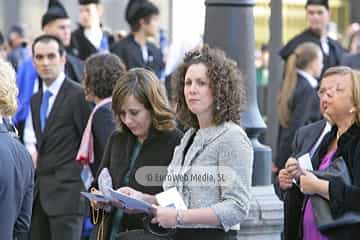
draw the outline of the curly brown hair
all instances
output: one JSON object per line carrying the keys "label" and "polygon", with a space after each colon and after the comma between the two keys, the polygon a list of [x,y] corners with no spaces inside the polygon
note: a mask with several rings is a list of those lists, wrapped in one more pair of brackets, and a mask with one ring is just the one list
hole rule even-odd
{"label": "curly brown hair", "polygon": [[207,69],[207,76],[210,82],[210,88],[214,97],[213,112],[213,120],[215,125],[218,125],[229,120],[240,125],[240,114],[246,102],[246,91],[244,79],[238,67],[236,62],[230,59],[226,56],[225,52],[219,49],[213,49],[205,44],[201,50],[187,53],[182,64],[178,68],[173,76],[172,81],[175,92],[175,101],[177,104],[177,116],[179,120],[186,128],[190,127],[199,128],[198,120],[195,114],[190,111],[185,101],[184,90],[185,76],[188,69],[191,65],[201,63],[205,65]]}
{"label": "curly brown hair", "polygon": [[122,129],[128,130],[124,124],[122,124],[119,117],[124,99],[129,96],[133,96],[151,113],[152,121],[152,127],[161,131],[175,129],[176,125],[175,120],[175,114],[171,108],[164,89],[159,80],[154,73],[146,69],[140,68],[133,68],[125,73],[116,84],[112,96],[112,107],[115,114]]}
{"label": "curly brown hair", "polygon": [[102,99],[104,99],[111,96],[115,84],[121,76],[126,70],[125,66],[121,59],[117,56],[113,54],[103,53],[99,53],[91,56],[86,60],[84,70],[84,82],[85,90],[92,92],[96,96]]}

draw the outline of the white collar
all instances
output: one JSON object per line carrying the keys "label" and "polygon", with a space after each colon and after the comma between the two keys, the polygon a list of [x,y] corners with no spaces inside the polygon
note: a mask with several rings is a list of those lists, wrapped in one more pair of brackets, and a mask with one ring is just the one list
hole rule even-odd
{"label": "white collar", "polygon": [[0,124],[3,124],[4,123],[3,118],[0,114]]}
{"label": "white collar", "polygon": [[46,86],[46,84],[43,84],[43,93],[48,90],[49,91],[52,93],[52,96],[56,96],[60,89],[65,79],[65,75],[64,72],[60,72],[60,73],[53,83],[50,86]]}
{"label": "white collar", "polygon": [[316,80],[313,76],[306,72],[302,70],[298,69],[297,68],[297,73],[299,73],[301,75],[308,81],[312,88],[316,88],[318,85],[318,83],[317,78]]}

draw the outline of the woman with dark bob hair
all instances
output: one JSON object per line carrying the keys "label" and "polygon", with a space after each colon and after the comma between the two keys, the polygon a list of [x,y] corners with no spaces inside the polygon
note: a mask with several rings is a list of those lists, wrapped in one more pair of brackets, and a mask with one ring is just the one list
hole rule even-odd
{"label": "woman with dark bob hair", "polygon": [[126,70],[125,66],[119,57],[113,54],[107,54],[102,53],[98,54],[94,54],[86,60],[84,68],[84,85],[87,101],[94,102],[96,105],[88,121],[87,127],[83,135],[83,139],[77,159],[84,164],[89,164],[94,177],[101,161],[107,140],[111,133],[115,130],[116,124],[112,115],[111,104],[112,99],[111,97],[113,89],[116,83]]}
{"label": "woman with dark bob hair", "polygon": [[[109,172],[112,177],[113,187],[115,189],[125,186],[129,186],[140,190],[149,194],[155,194],[162,191],[162,183],[156,184],[147,184],[139,181],[135,177],[137,170],[143,167],[158,166],[167,167],[171,161],[175,147],[178,145],[183,135],[180,131],[176,129],[175,120],[175,114],[171,109],[166,96],[165,91],[156,75],[147,69],[135,68],[126,72],[118,81],[114,89],[112,97],[112,108],[120,127],[112,133],[107,144],[103,158],[99,168],[99,173],[104,168],[108,168]],[[101,239],[117,239],[117,236],[127,231],[137,229],[143,229],[143,214],[128,214],[120,209],[115,209],[108,213],[104,212],[103,218],[98,220],[98,237]]]}
{"label": "woman with dark bob hair", "polygon": [[165,228],[177,228],[173,239],[235,239],[241,223],[247,216],[249,210],[253,155],[251,144],[244,130],[239,126],[240,112],[245,101],[245,95],[244,80],[235,62],[227,58],[224,52],[216,49],[212,49],[205,45],[201,51],[197,51],[187,54],[182,65],[178,69],[174,77],[177,101],[177,113],[179,119],[184,126],[189,128],[181,141],[180,145],[176,147],[173,158],[168,168],[168,172],[163,185],[164,191],[175,187],[184,201],[185,208],[173,208],[156,206],[158,198],[127,187],[118,190],[126,194],[140,196],[155,205],[153,222]]}

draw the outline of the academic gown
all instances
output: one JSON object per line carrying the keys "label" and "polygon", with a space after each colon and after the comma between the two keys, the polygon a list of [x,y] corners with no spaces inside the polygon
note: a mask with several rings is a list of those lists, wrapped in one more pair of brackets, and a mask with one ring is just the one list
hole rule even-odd
{"label": "academic gown", "polygon": [[[309,29],[307,29],[296,36],[292,39],[280,50],[279,54],[285,62],[289,57],[300,44],[307,42],[312,42],[318,45],[322,49],[321,46],[320,36]],[[322,72],[323,74],[326,69],[331,67],[340,65],[341,60],[344,50],[340,44],[331,38],[327,37],[327,41],[329,46],[329,55],[325,55],[324,51],[322,50],[324,56],[323,62],[324,66]]]}
{"label": "academic gown", "polygon": [[89,56],[95,53],[107,51],[109,51],[110,47],[110,45],[114,42],[114,38],[109,34],[105,31],[103,31],[103,37],[101,45],[99,49],[94,46],[88,39],[85,35],[84,30],[85,30],[80,24],[79,27],[72,33],[71,40],[70,48],[75,55],[76,56],[82,60],[86,60]]}
{"label": "academic gown", "polygon": [[148,52],[148,59],[146,62],[143,58],[141,47],[135,40],[133,35],[131,34],[126,37],[120,41],[116,43],[111,47],[111,51],[122,59],[127,67],[129,69],[137,67],[145,68],[153,71],[160,79],[161,73],[165,66],[163,59],[163,56],[160,49],[150,42],[147,42],[146,44]]}

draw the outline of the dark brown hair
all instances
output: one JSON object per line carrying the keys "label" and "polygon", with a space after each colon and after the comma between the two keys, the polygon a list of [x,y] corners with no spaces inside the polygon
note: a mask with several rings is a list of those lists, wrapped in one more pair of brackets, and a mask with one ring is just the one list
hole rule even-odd
{"label": "dark brown hair", "polygon": [[[175,120],[175,115],[170,106],[164,89],[159,80],[154,73],[148,70],[140,68],[133,68],[125,73],[116,84],[112,96],[112,107],[114,112],[118,119],[121,111],[122,105],[126,97],[133,96],[151,113],[152,121],[152,127],[158,130],[171,130],[176,127]],[[127,128],[119,121],[120,125],[123,129]]]}
{"label": "dark brown hair", "polygon": [[187,53],[182,64],[179,66],[172,79],[172,84],[174,85],[175,95],[177,106],[177,117],[185,127],[191,127],[198,128],[199,124],[196,115],[189,110],[185,100],[184,89],[185,76],[188,69],[191,65],[200,63],[205,65],[207,69],[207,76],[210,82],[210,88],[214,97],[213,112],[214,119],[213,120],[216,125],[218,125],[226,121],[232,121],[239,124],[240,122],[240,113],[246,101],[246,92],[244,80],[240,71],[237,66],[237,63],[226,56],[224,51],[217,49],[213,49],[206,45],[205,44],[201,50]]}
{"label": "dark brown hair", "polygon": [[113,54],[109,54],[99,53],[91,56],[86,60],[84,70],[85,70],[84,79],[84,83],[86,91],[92,91],[94,95],[102,99],[112,96],[112,92],[116,82],[120,79],[121,75],[126,71],[126,67],[119,57]]}

